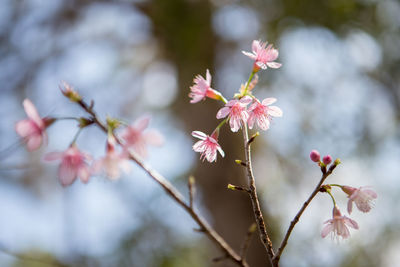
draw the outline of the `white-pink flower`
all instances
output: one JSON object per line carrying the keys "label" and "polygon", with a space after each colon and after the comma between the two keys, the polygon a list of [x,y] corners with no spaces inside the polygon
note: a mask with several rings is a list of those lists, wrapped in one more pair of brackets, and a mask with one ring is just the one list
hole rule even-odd
{"label": "white-pink flower", "polygon": [[28,119],[21,120],[16,123],[15,127],[16,133],[23,138],[27,145],[28,150],[31,151],[38,149],[41,145],[41,144],[47,140],[47,135],[45,130],[47,125],[46,124],[46,120],[43,118],[41,118],[37,110],[33,104],[29,99],[25,99],[23,102],[24,109],[28,117]]}
{"label": "white-pink flower", "polygon": [[124,129],[121,135],[125,142],[124,149],[131,149],[135,152],[142,157],[147,157],[147,146],[150,145],[158,146],[162,145],[164,139],[158,131],[154,130],[145,130],[148,126],[150,120],[150,116],[143,116],[138,119],[131,125]]}
{"label": "white-pink flower", "polygon": [[71,145],[66,151],[62,152],[52,152],[45,155],[44,159],[50,161],[57,160],[61,160],[58,173],[59,179],[62,186],[66,186],[71,185],[75,181],[78,176],[83,183],[87,183],[90,177],[90,173],[88,165],[86,161],[91,159],[91,156],[85,153],[80,151],[75,145]]}
{"label": "white-pink flower", "polygon": [[224,152],[221,148],[217,141],[218,135],[218,130],[217,130],[210,136],[209,136],[204,133],[200,131],[193,131],[191,136],[201,139],[200,141],[196,142],[193,146],[193,151],[201,153],[200,160],[201,158],[204,162],[204,159],[206,159],[210,162],[216,161],[217,157],[217,151],[222,155],[220,156],[224,157]]}
{"label": "white-pink flower", "polygon": [[351,214],[354,201],[356,205],[359,210],[365,213],[370,211],[372,207],[372,204],[373,200],[377,198],[377,193],[371,189],[367,187],[353,188],[355,187],[346,186],[342,186],[342,190],[347,194],[349,199],[347,207],[348,213]]}
{"label": "white-pink flower", "polygon": [[194,85],[190,87],[191,92],[189,93],[189,97],[192,98],[189,103],[195,103],[199,102],[207,97],[218,100],[222,99],[222,95],[217,91],[211,88],[211,76],[209,71],[207,68],[206,75],[206,79],[202,78],[204,77],[200,75],[198,75],[193,79]]}
{"label": "white-pink flower", "polygon": [[260,41],[254,40],[252,44],[252,53],[244,51],[242,51],[243,54],[249,57],[255,61],[254,64],[255,71],[259,71],[259,68],[266,69],[268,68],[266,67],[275,68],[280,68],[282,64],[281,63],[273,62],[277,59],[279,54],[278,50],[273,48],[272,44],[271,44],[267,46],[267,43],[264,43]]}
{"label": "white-pink flower", "polygon": [[268,130],[270,126],[270,122],[272,119],[272,117],[282,117],[283,114],[281,109],[279,107],[275,106],[268,106],[278,101],[274,98],[265,98],[261,104],[258,99],[249,107],[248,111],[249,115],[248,124],[250,129],[252,129],[254,125],[255,121],[257,124],[262,130]]}
{"label": "white-pink flower", "polygon": [[247,121],[249,116],[246,106],[252,102],[252,98],[249,96],[245,96],[238,100],[231,100],[222,108],[217,112],[216,118],[219,119],[224,118],[229,115],[229,121],[231,129],[233,132],[237,132],[241,127],[243,121],[244,125]]}
{"label": "white-pink flower", "polygon": [[126,152],[118,153],[115,148],[116,143],[114,137],[109,136],[107,142],[106,151],[106,155],[100,159],[94,162],[92,166],[92,170],[95,174],[103,170],[107,176],[112,180],[117,180],[120,176],[120,169],[127,173],[130,169],[129,160],[128,161],[129,156]]}
{"label": "white-pink flower", "polygon": [[323,223],[327,224],[323,229],[321,233],[322,238],[326,237],[329,233],[333,232],[333,236],[337,237],[341,236],[344,240],[350,236],[350,232],[348,228],[349,227],[356,229],[358,229],[359,228],[357,222],[347,217],[342,215],[340,211],[337,207],[336,204],[333,210],[333,218]]}

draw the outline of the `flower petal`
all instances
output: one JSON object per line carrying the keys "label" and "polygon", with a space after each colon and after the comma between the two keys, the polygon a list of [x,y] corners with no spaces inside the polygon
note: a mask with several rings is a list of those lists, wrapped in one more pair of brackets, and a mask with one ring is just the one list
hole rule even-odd
{"label": "flower petal", "polygon": [[42,142],[42,136],[39,134],[33,134],[28,137],[27,143],[27,147],[29,151],[33,151],[39,148]]}
{"label": "flower petal", "polygon": [[40,116],[36,108],[33,104],[29,99],[25,99],[23,102],[24,109],[28,117],[34,121],[40,128],[44,127],[44,125],[43,121]]}
{"label": "flower petal", "polygon": [[265,98],[262,102],[263,105],[266,106],[270,105],[276,102],[278,100],[275,98]]}
{"label": "flower petal", "polygon": [[333,224],[328,224],[325,226],[324,227],[321,233],[322,238],[325,238],[333,229]]}
{"label": "flower petal", "polygon": [[276,68],[280,68],[282,65],[281,63],[275,62],[268,62],[266,63],[268,67],[278,69]]}
{"label": "flower petal", "polygon": [[205,140],[207,137],[208,136],[204,133],[200,131],[192,131],[192,136],[198,138],[202,140]]}
{"label": "flower petal", "polygon": [[73,183],[77,176],[77,172],[76,168],[65,162],[62,162],[59,168],[59,178],[61,185],[65,187],[70,185]]}
{"label": "flower petal", "polygon": [[230,112],[230,108],[228,107],[224,107],[220,109],[217,113],[216,118],[219,119],[225,118]]}
{"label": "flower petal", "polygon": [[33,123],[30,119],[23,119],[25,120],[18,121],[15,125],[15,129],[18,135],[19,135],[24,138],[28,136],[34,132],[35,130]]}
{"label": "flower petal", "polygon": [[275,106],[269,106],[268,109],[268,113],[270,116],[277,117],[281,117],[283,116],[283,112],[282,111],[279,107]]}

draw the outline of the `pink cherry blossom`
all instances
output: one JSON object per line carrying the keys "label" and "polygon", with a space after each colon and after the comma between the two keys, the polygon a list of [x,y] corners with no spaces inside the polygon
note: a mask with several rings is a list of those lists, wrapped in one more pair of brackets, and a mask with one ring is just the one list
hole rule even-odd
{"label": "pink cherry blossom", "polygon": [[207,97],[218,100],[222,99],[222,95],[217,91],[211,88],[211,76],[208,69],[207,68],[206,75],[206,79],[205,79],[200,75],[198,75],[193,79],[194,85],[190,87],[191,91],[188,96],[193,99],[189,102],[191,103],[195,103],[199,102]]}
{"label": "pink cherry blossom", "polygon": [[268,105],[273,104],[277,100],[275,98],[265,98],[261,104],[258,99],[252,104],[248,110],[249,114],[248,124],[250,129],[252,129],[254,125],[255,121],[257,124],[262,130],[268,130],[270,125],[270,121],[272,120],[272,117],[280,117],[283,115],[282,110],[278,107],[274,106],[270,106]]}
{"label": "pink cherry blossom", "polygon": [[274,49],[272,45],[271,44],[267,46],[267,43],[264,43],[260,41],[254,40],[252,44],[252,53],[244,51],[242,51],[243,54],[249,57],[255,61],[254,66],[254,68],[253,66],[255,72],[259,70],[259,68],[266,69],[268,68],[266,67],[275,68],[279,68],[281,67],[281,63],[274,62],[278,57],[279,53],[277,49]]}
{"label": "pink cherry blossom", "polygon": [[131,149],[141,157],[147,157],[147,146],[150,145],[158,146],[162,145],[164,140],[162,136],[158,131],[154,130],[146,130],[150,121],[150,116],[143,116],[138,119],[131,125],[124,129],[121,135],[125,142],[125,149]]}
{"label": "pink cherry blossom", "polygon": [[102,158],[94,162],[92,169],[95,174],[101,171],[104,171],[108,177],[112,180],[117,180],[120,176],[120,168],[125,172],[129,172],[130,168],[129,162],[128,158],[129,158],[128,154],[123,152],[122,153],[118,153],[115,148],[116,143],[114,137],[110,136],[107,141],[106,151],[106,155]]}
{"label": "pink cherry blossom", "polygon": [[229,115],[229,121],[231,129],[233,132],[237,132],[242,126],[242,121],[245,125],[247,122],[249,115],[247,110],[246,109],[247,105],[251,103],[253,99],[249,96],[245,96],[238,100],[231,100],[222,108],[217,112],[216,118],[219,119],[224,118]]}
{"label": "pink cherry blossom", "polygon": [[66,151],[62,152],[52,152],[45,155],[44,159],[50,161],[57,160],[61,160],[58,173],[59,179],[62,186],[68,186],[72,184],[76,179],[79,175],[81,182],[85,183],[89,182],[90,174],[89,168],[86,161],[91,159],[90,155],[80,151],[75,145],[71,145]]}
{"label": "pink cherry blossom", "polygon": [[23,102],[24,109],[28,117],[28,119],[21,120],[16,123],[15,127],[16,133],[23,138],[27,145],[28,150],[31,151],[35,150],[39,148],[43,142],[47,140],[47,135],[45,131],[46,127],[46,120],[43,118],[41,118],[37,110],[33,104],[29,99],[25,99]]}
{"label": "pink cherry blossom", "polygon": [[347,217],[342,215],[339,209],[338,209],[336,205],[333,209],[333,218],[323,223],[327,224],[323,229],[321,233],[322,238],[325,238],[328,234],[332,232],[333,236],[337,237],[341,236],[344,240],[350,236],[350,232],[347,226],[357,229],[359,228],[357,222]]}
{"label": "pink cherry blossom", "polygon": [[210,136],[209,136],[204,133],[200,131],[193,131],[191,136],[201,139],[200,141],[196,142],[193,146],[193,151],[201,153],[200,160],[201,158],[204,162],[204,159],[206,159],[210,162],[216,161],[217,157],[217,149],[223,158],[225,156],[224,152],[221,148],[217,141],[218,135],[218,130],[217,130]]}
{"label": "pink cherry blossom", "polygon": [[367,188],[369,187],[364,187],[356,188],[348,186],[343,186],[342,189],[348,196],[349,199],[347,209],[349,214],[351,214],[354,201],[356,205],[359,210],[365,213],[370,211],[372,207],[372,204],[373,200],[377,198],[377,193],[371,189]]}

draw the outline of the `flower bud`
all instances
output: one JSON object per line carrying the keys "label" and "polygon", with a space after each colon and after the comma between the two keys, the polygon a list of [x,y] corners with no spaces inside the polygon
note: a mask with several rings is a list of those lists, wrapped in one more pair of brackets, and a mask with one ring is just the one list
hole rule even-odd
{"label": "flower bud", "polygon": [[79,93],[74,90],[68,83],[64,82],[63,83],[62,88],[60,88],[63,95],[68,98],[71,102],[78,102],[82,100],[82,98],[79,94]]}
{"label": "flower bud", "polygon": [[320,162],[320,153],[316,150],[312,150],[310,154],[310,159],[315,162]]}
{"label": "flower bud", "polygon": [[323,157],[323,162],[325,165],[329,165],[332,161],[332,157],[329,155],[327,155]]}

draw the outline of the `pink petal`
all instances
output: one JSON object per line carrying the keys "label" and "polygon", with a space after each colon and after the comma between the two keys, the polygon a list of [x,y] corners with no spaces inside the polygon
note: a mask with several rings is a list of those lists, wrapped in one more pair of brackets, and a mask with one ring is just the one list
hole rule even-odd
{"label": "pink petal", "polygon": [[347,210],[350,215],[352,213],[353,201],[353,200],[349,199],[348,203],[347,204]]}
{"label": "pink petal", "polygon": [[199,141],[195,143],[192,147],[195,152],[200,152],[200,153],[204,152],[205,148],[204,146],[204,142],[203,141]]}
{"label": "pink petal", "polygon": [[279,107],[275,106],[269,106],[268,109],[268,114],[274,117],[281,117],[283,116],[283,112],[282,111]]}
{"label": "pink petal", "polygon": [[87,183],[89,181],[90,175],[89,168],[88,170],[87,166],[81,166],[78,170],[78,174],[80,178],[80,179],[83,183]]}
{"label": "pink petal", "polygon": [[377,193],[375,191],[368,189],[363,189],[362,191],[371,197],[371,198],[376,199],[377,197]]}
{"label": "pink petal", "polygon": [[43,121],[38,113],[36,108],[33,104],[29,99],[25,99],[23,102],[23,105],[26,113],[28,117],[34,121],[40,128],[44,127],[44,125]]}
{"label": "pink petal", "polygon": [[35,130],[34,126],[32,121],[28,119],[23,119],[25,120],[18,121],[15,126],[15,131],[16,129],[17,134],[24,138],[28,136],[34,132]]}
{"label": "pink petal", "polygon": [[241,98],[240,101],[241,103],[246,105],[250,104],[253,100],[250,96],[245,96]]}
{"label": "pink petal", "polygon": [[42,136],[39,134],[29,135],[27,142],[27,147],[29,151],[33,151],[39,148],[42,142]]}
{"label": "pink petal", "polygon": [[359,229],[359,227],[356,221],[353,220],[349,218],[345,217],[344,221],[346,225],[347,224],[350,228],[351,227],[355,229]]}
{"label": "pink petal", "polygon": [[322,238],[325,238],[333,229],[333,225],[331,224],[329,224],[325,226],[324,227],[321,233]]}
{"label": "pink petal", "polygon": [[156,146],[161,146],[164,142],[164,138],[158,131],[154,130],[149,130],[144,134],[144,138],[147,144],[148,144]]}
{"label": "pink petal", "polygon": [[270,105],[276,102],[278,100],[275,98],[265,98],[262,102],[263,105],[266,106]]}
{"label": "pink petal", "polygon": [[231,131],[233,132],[237,132],[239,129],[241,125],[240,120],[241,119],[236,118],[232,118],[228,121],[230,122]]}
{"label": "pink petal", "polygon": [[205,140],[207,137],[208,136],[204,133],[200,131],[193,131],[192,134],[192,136],[198,138],[202,140]]}
{"label": "pink petal", "polygon": [[64,154],[63,152],[52,152],[48,153],[42,158],[47,161],[51,161],[58,160],[62,158]]}
{"label": "pink petal", "polygon": [[255,53],[262,49],[260,42],[261,41],[255,40],[253,40],[252,45],[252,51]]}
{"label": "pink petal", "polygon": [[212,80],[210,73],[208,69],[206,71],[206,80],[209,86],[211,83],[211,78]]}
{"label": "pink petal", "polygon": [[217,146],[217,149],[223,158],[225,155],[225,154],[221,147],[219,146]]}
{"label": "pink petal", "polygon": [[268,67],[278,69],[276,68],[280,68],[282,65],[281,63],[275,62],[268,62],[266,63]]}
{"label": "pink petal", "polygon": [[260,128],[265,131],[269,129],[270,125],[270,122],[265,116],[261,116],[257,118],[257,123]]}
{"label": "pink petal", "polygon": [[250,129],[252,129],[254,125],[255,120],[255,116],[250,116],[247,122]]}
{"label": "pink petal", "polygon": [[228,107],[224,107],[222,108],[221,108],[218,112],[216,116],[217,119],[225,118],[230,112],[230,108]]}
{"label": "pink petal", "polygon": [[148,116],[145,115],[141,117],[136,120],[134,124],[136,129],[139,131],[142,131],[146,129],[147,128],[151,118],[152,117]]}
{"label": "pink petal", "polygon": [[254,60],[256,60],[256,55],[255,55],[252,53],[244,51],[242,51],[243,54],[249,57]]}
{"label": "pink petal", "polygon": [[59,180],[63,187],[71,185],[73,183],[77,176],[77,171],[74,167],[67,163],[62,162],[59,168]]}

